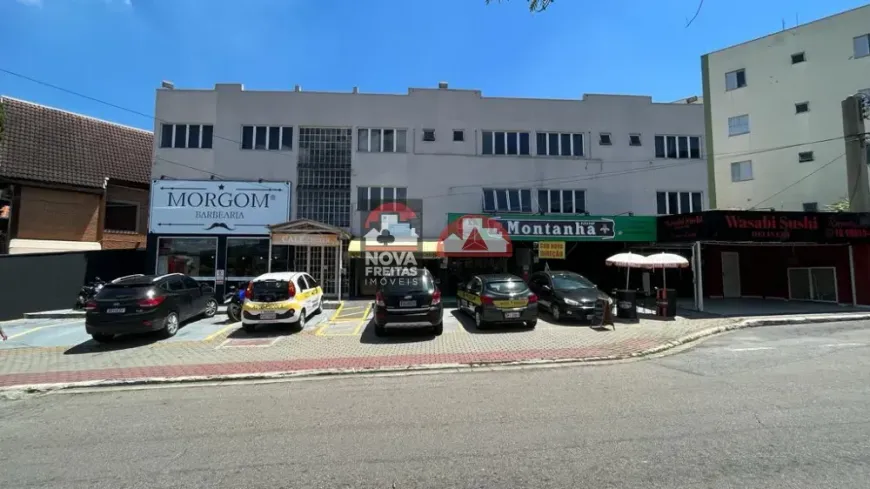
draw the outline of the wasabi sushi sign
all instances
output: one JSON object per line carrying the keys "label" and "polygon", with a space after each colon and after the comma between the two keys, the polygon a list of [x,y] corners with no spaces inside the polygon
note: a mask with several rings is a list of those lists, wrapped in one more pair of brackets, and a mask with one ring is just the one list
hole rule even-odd
{"label": "wasabi sushi sign", "polygon": [[[656,218],[652,216],[606,216],[564,215],[528,215],[504,214],[491,217],[501,222],[512,240],[519,241],[630,241],[651,242],[656,241]],[[448,223],[460,217],[466,214],[448,214]]]}

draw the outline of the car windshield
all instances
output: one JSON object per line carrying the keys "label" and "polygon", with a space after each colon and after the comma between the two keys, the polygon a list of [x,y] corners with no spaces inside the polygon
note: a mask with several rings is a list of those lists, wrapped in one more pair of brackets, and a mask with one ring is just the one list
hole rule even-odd
{"label": "car windshield", "polygon": [[552,280],[556,290],[571,290],[596,288],[596,286],[586,278],[578,274],[568,273],[562,274],[552,274]]}
{"label": "car windshield", "polygon": [[501,294],[520,293],[528,291],[528,288],[524,281],[516,280],[506,280],[504,281],[499,281],[487,282],[486,289],[493,292]]}
{"label": "car windshield", "polygon": [[427,272],[415,277],[385,277],[381,283],[380,288],[386,295],[401,294],[405,294],[413,292],[430,292],[434,291],[434,283],[431,276]]}

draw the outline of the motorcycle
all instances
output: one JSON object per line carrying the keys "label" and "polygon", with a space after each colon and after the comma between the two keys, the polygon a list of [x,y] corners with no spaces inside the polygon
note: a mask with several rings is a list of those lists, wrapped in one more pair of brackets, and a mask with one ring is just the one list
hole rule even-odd
{"label": "motorcycle", "polygon": [[225,294],[223,302],[227,307],[227,315],[231,322],[237,322],[241,321],[242,307],[244,300],[245,289],[237,289],[237,287],[232,286],[227,294]]}
{"label": "motorcycle", "polygon": [[81,287],[74,309],[83,309],[88,301],[92,300],[102,289],[106,283],[97,276],[94,281]]}

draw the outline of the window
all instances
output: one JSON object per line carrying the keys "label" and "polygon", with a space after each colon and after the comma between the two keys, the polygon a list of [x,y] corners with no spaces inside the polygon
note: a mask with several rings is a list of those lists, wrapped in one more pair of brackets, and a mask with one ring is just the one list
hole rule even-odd
{"label": "window", "polygon": [[804,113],[809,111],[809,102],[801,102],[803,103],[799,103],[795,104],[795,109],[797,114]]}
{"label": "window", "polygon": [[531,194],[531,190],[527,189],[483,189],[483,212],[532,212]]}
{"label": "window", "polygon": [[813,151],[808,151],[806,152],[799,152],[799,162],[801,163],[814,161],[814,155]]}
{"label": "window", "polygon": [[804,52],[799,52],[801,53],[796,53],[791,55],[791,60],[792,64],[797,64],[802,63],[806,61],[805,54]]}
{"label": "window", "polygon": [[159,237],[158,242],[157,274],[183,273],[193,277],[208,278],[215,278],[215,258],[217,251],[217,238],[169,238]]}
{"label": "window", "polygon": [[188,276],[184,276],[186,277],[181,277],[181,280],[183,284],[186,289],[199,289],[200,287],[198,282],[192,278]]}
{"label": "window", "polygon": [[578,157],[583,156],[583,135],[580,133],[557,133],[537,132],[536,137],[537,155],[546,156],[571,156]]}
{"label": "window", "polygon": [[660,191],[656,193],[657,203],[657,213],[661,215],[699,212],[703,210],[702,199],[702,192],[696,192]]}
{"label": "window", "polygon": [[747,86],[746,80],[745,71],[744,69],[733,71],[725,74],[726,84],[726,91],[738,89]]}
{"label": "window", "polygon": [[732,182],[738,182],[751,180],[753,179],[752,170],[752,161],[743,161],[741,162],[736,162],[731,164],[731,174]]}
{"label": "window", "polygon": [[853,38],[853,58],[861,58],[870,55],[870,34],[865,34],[860,36]]}
{"label": "window", "polygon": [[464,131],[462,130],[453,130],[453,141],[456,142],[463,142],[464,140]]}
{"label": "window", "polygon": [[371,211],[377,209],[383,202],[406,202],[407,198],[407,188],[381,187],[358,187],[358,194],[357,211]]}
{"label": "window", "polygon": [[555,189],[542,189],[538,191],[538,211],[553,214],[580,214],[586,212],[585,190]]}
{"label": "window", "polygon": [[404,153],[407,151],[406,146],[406,141],[407,131],[403,129],[373,129],[362,128],[358,130],[358,151],[365,152],[387,152]]}
{"label": "window", "polygon": [[226,259],[226,281],[239,281],[250,280],[268,272],[269,238],[227,238]]}
{"label": "window", "polygon": [[435,140],[435,130],[433,129],[424,129],[423,132],[423,136],[422,138],[424,142],[434,142]]}
{"label": "window", "polygon": [[750,133],[749,120],[749,114],[744,114],[746,115],[741,115],[728,118],[728,126],[729,136],[735,136]]}
{"label": "window", "polygon": [[195,149],[201,148],[208,149],[212,148],[213,129],[213,125],[185,124],[162,124],[161,129],[161,135],[160,148],[173,148],[182,149],[186,148]]}
{"label": "window", "polygon": [[806,212],[818,212],[818,203],[816,202],[809,202],[807,203],[803,203],[803,211]]}
{"label": "window", "polygon": [[282,126],[242,126],[242,136],[241,149],[246,150],[253,150],[287,151],[292,149],[293,135],[293,128]]}
{"label": "window", "polygon": [[483,140],[482,155],[530,155],[530,133],[526,132],[494,131],[482,131]]}
{"label": "window", "polygon": [[655,157],[666,159],[701,159],[700,148],[700,136],[683,136],[655,135]]}
{"label": "window", "polygon": [[139,206],[135,203],[107,201],[105,211],[104,230],[138,232],[138,222]]}
{"label": "window", "polygon": [[632,146],[640,146],[642,145],[641,140],[641,135],[639,134],[630,134],[629,137],[629,145]]}
{"label": "window", "polygon": [[599,138],[599,144],[603,146],[609,146],[612,144],[611,137],[610,133],[600,133]]}

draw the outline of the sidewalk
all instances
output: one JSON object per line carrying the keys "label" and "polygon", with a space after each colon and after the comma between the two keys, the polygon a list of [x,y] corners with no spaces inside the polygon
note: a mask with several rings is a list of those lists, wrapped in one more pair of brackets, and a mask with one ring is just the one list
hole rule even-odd
{"label": "sidewalk", "polygon": [[[144,379],[254,375],[291,372],[354,371],[371,369],[418,368],[423,366],[468,365],[538,361],[576,360],[581,361],[627,358],[663,350],[698,337],[743,326],[744,318],[680,318],[670,321],[643,319],[635,324],[617,324],[615,329],[595,329],[584,325],[552,324],[543,316],[534,331],[521,326],[478,330],[466,315],[451,311],[445,313],[445,332],[440,338],[416,331],[399,331],[385,338],[377,338],[364,312],[323,315],[319,321],[300,332],[271,328],[249,336],[234,325],[219,335],[200,341],[162,341],[150,336],[119,339],[107,346],[89,341],[66,347],[0,349],[0,387],[94,381],[140,381]],[[870,318],[868,314],[837,315],[840,320]],[[806,318],[776,318],[778,322],[802,321]],[[760,325],[770,318],[753,318]]]}

